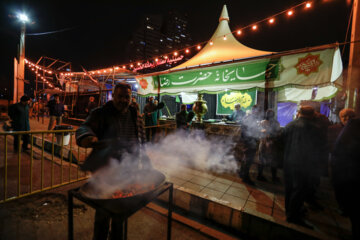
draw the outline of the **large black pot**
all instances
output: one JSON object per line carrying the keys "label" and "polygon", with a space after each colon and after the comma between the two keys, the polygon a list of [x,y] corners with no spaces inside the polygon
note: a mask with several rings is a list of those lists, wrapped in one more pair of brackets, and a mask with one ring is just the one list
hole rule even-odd
{"label": "large black pot", "polygon": [[80,192],[83,197],[91,201],[100,207],[105,209],[113,213],[126,215],[134,209],[140,206],[144,206],[160,193],[158,192],[161,191],[161,187],[165,181],[165,175],[157,170],[152,169],[150,170],[140,170],[135,172],[134,180],[132,184],[141,184],[144,190],[136,192],[134,196],[118,198],[113,198],[110,196],[107,198],[98,198],[94,195],[92,183],[90,182],[87,183],[80,188]]}

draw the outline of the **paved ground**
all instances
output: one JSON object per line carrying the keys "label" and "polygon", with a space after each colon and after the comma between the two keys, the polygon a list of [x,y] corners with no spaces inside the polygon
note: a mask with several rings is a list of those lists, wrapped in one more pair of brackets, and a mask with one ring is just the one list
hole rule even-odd
{"label": "paved ground", "polygon": [[[76,187],[73,185],[71,186],[63,187],[51,192],[43,193],[20,199],[0,205],[0,239],[4,240],[23,239],[45,239],[60,240],[67,239],[67,199],[66,195],[67,189]],[[150,204],[142,209],[129,218],[128,223],[128,239],[138,239],[151,240],[166,239],[167,229],[167,218],[164,214],[164,209],[154,204]],[[240,238],[235,238],[220,231],[210,228],[174,213],[172,225],[172,239],[177,240],[195,239],[199,240],[216,239],[226,239],[231,240]],[[74,215],[74,238],[81,240],[92,239],[93,224],[94,216],[94,210],[80,201],[75,200]]]}

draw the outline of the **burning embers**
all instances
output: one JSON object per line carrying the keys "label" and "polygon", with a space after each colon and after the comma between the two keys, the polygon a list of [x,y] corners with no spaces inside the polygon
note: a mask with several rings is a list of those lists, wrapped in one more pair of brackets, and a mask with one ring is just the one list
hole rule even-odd
{"label": "burning embers", "polygon": [[112,196],[113,199],[122,198],[132,197],[132,196],[140,194],[154,190],[156,186],[153,184],[146,186],[139,184],[132,184],[125,189],[123,190],[118,190],[113,193]]}

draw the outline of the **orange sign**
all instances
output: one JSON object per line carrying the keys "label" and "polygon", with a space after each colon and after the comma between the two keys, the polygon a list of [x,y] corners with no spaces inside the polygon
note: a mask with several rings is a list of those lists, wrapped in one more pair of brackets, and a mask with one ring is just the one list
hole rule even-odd
{"label": "orange sign", "polygon": [[148,84],[147,80],[142,78],[142,79],[139,80],[139,83],[142,89],[145,89],[143,90],[147,89],[148,85]]}
{"label": "orange sign", "polygon": [[297,74],[303,74],[306,76],[310,75],[313,72],[318,72],[319,66],[323,63],[320,58],[320,54],[314,55],[313,56],[310,52],[309,54],[302,58],[300,58],[299,57],[298,62],[295,66],[295,67],[297,70]]}

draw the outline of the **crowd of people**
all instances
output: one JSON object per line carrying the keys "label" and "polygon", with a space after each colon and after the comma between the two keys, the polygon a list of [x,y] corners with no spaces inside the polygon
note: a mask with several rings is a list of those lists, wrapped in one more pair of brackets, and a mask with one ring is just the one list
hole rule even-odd
{"label": "crowd of people", "polygon": [[[295,119],[282,128],[276,119],[274,111],[269,109],[263,114],[256,104],[248,115],[236,113],[244,117],[236,120],[241,126],[241,136],[238,140],[235,150],[243,154],[234,154],[241,165],[239,175],[246,184],[255,185],[249,174],[250,166],[257,160],[257,181],[267,181],[263,174],[264,166],[269,166],[271,170],[272,182],[280,182],[277,173],[279,168],[283,168],[285,195],[285,206],[287,221],[310,228],[313,226],[305,220],[306,207],[317,210],[324,210],[317,200],[316,193],[320,185],[321,177],[330,177],[341,213],[351,218],[354,239],[359,238],[359,222],[358,218],[359,208],[357,203],[360,199],[354,195],[352,186],[356,186],[360,181],[360,166],[359,157],[360,142],[359,135],[360,131],[359,119],[356,119],[354,109],[341,109],[339,116],[341,122],[333,125],[326,117],[318,112],[311,106],[306,105],[300,106]],[[238,112],[239,108],[234,110]]]}

